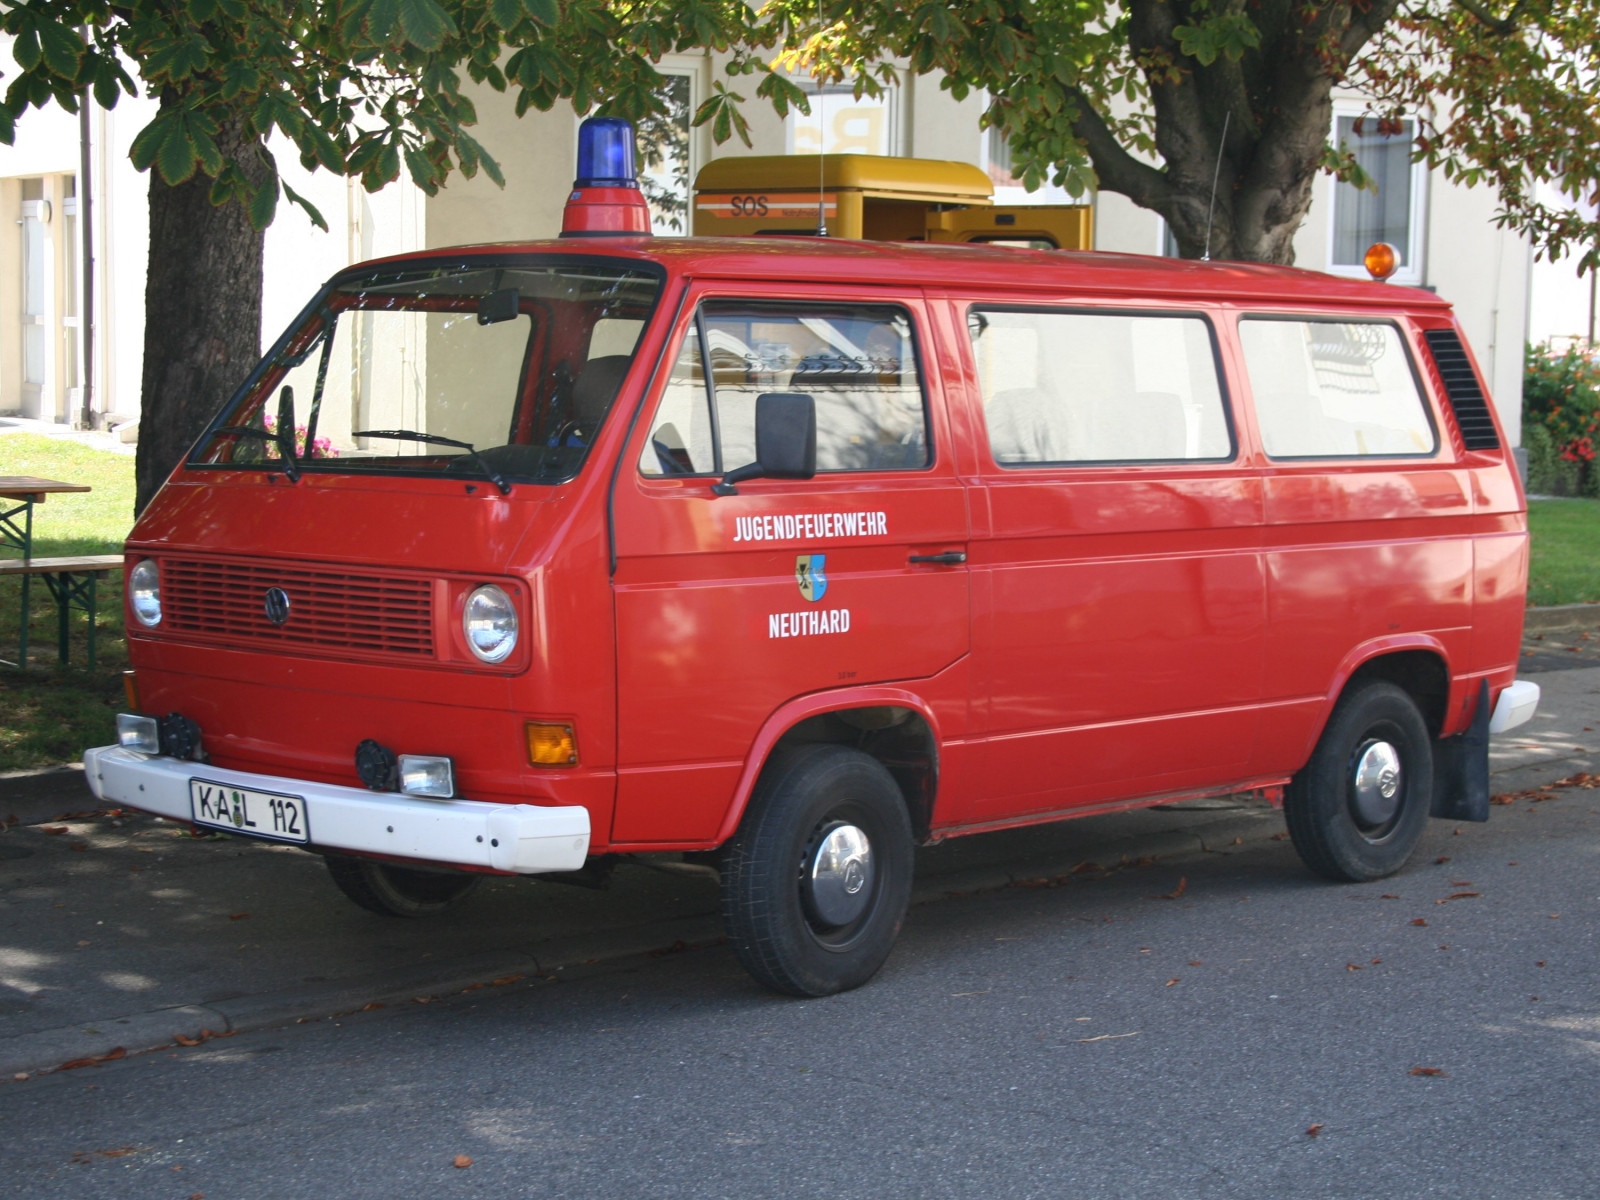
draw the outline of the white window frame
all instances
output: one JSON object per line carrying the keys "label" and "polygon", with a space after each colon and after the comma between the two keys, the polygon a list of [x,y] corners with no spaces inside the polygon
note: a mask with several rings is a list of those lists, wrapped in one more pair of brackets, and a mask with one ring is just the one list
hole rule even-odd
{"label": "white window frame", "polygon": [[[1413,261],[1404,261],[1388,282],[1411,286],[1422,286],[1425,280],[1427,236],[1426,222],[1429,175],[1426,163],[1412,163],[1411,196],[1409,227]],[[1336,210],[1339,184],[1330,177],[1328,190],[1329,212],[1326,224],[1325,269],[1328,274],[1355,279],[1371,279],[1364,266],[1334,264],[1334,253],[1337,231]],[[1337,149],[1338,124],[1340,119],[1373,115],[1370,106],[1358,100],[1334,100],[1328,141]],[[1408,114],[1404,118],[1412,122],[1414,139],[1420,124],[1416,116]]]}
{"label": "white window frame", "polygon": [[[902,156],[905,143],[904,119],[907,106],[902,93],[903,83],[897,71],[895,85],[885,88],[882,99],[886,112],[886,157]],[[817,119],[825,148],[826,144],[826,130],[823,122],[829,99],[844,97],[853,103],[853,83],[823,85],[820,97],[815,81],[804,75],[791,76],[791,81],[803,91]],[[784,154],[814,153],[810,151],[801,152],[794,149],[794,128],[799,112],[793,109],[784,122]]]}

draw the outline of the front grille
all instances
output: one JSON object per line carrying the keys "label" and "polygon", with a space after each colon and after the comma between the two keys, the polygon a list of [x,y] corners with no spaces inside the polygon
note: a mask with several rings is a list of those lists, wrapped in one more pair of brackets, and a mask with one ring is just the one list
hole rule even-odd
{"label": "front grille", "polygon": [[[234,645],[282,648],[367,658],[425,659],[434,657],[431,587],[429,580],[265,562],[164,558],[161,563],[163,620],[161,630],[171,635]],[[271,588],[281,588],[289,599],[288,618],[279,626],[268,619],[266,597]]]}

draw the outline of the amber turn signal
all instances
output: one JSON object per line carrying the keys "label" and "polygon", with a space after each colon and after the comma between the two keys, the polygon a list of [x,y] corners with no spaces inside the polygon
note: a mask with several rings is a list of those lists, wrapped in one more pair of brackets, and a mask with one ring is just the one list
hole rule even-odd
{"label": "amber turn signal", "polygon": [[528,722],[526,726],[527,749],[530,763],[536,766],[564,766],[576,764],[577,760],[574,730],[572,725]]}
{"label": "amber turn signal", "polygon": [[1399,251],[1391,243],[1379,242],[1369,247],[1365,253],[1363,261],[1365,267],[1375,281],[1386,281],[1396,272],[1401,264]]}
{"label": "amber turn signal", "polygon": [[134,669],[124,669],[122,673],[122,680],[124,688],[126,701],[130,711],[136,713],[141,711],[136,674]]}

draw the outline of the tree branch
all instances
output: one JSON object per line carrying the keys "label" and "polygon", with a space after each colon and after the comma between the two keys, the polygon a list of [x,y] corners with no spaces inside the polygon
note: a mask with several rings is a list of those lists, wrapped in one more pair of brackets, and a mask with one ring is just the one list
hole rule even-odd
{"label": "tree branch", "polygon": [[1078,107],[1078,115],[1073,124],[1073,131],[1085,144],[1102,188],[1123,194],[1141,206],[1161,211],[1171,195],[1171,188],[1165,173],[1135,157],[1116,138],[1101,115],[1080,91],[1074,90],[1071,94]]}
{"label": "tree branch", "polygon": [[1457,5],[1499,36],[1508,36],[1517,30],[1523,7],[1522,0],[1513,5],[1510,13],[1504,18],[1497,18],[1487,8],[1476,0],[1453,0]]}

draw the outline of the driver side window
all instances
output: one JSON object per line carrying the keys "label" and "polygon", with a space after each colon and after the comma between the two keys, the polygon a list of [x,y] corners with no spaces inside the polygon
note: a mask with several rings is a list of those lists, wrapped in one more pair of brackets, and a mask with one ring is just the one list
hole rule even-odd
{"label": "driver side window", "polygon": [[819,473],[919,469],[929,464],[926,414],[910,314],[896,305],[847,303],[720,302],[704,305],[686,335],[641,456],[640,471],[649,476],[720,474],[751,462],[755,454],[754,415],[757,397],[768,392],[800,392],[814,397]]}

